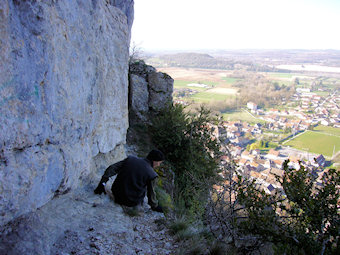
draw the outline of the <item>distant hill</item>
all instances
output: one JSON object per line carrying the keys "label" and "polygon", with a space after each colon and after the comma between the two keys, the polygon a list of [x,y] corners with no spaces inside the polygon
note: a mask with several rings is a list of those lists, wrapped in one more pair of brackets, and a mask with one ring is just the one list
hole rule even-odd
{"label": "distant hill", "polygon": [[176,53],[174,54],[157,55],[147,59],[146,62],[151,65],[157,67],[177,67],[192,68],[215,69],[231,70],[238,69],[243,69],[249,71],[276,72],[290,72],[286,70],[280,70],[268,65],[266,65],[255,63],[249,59],[250,60],[234,60],[230,58],[216,57],[203,53]]}
{"label": "distant hill", "polygon": [[250,71],[268,71],[272,72],[274,71],[287,72],[287,71],[275,69],[273,66],[289,64],[295,64],[304,65],[308,64],[335,67],[340,67],[340,50],[291,50],[208,50],[196,52],[174,52],[163,54],[159,53],[152,53],[150,57],[146,59],[147,63],[157,67],[178,67],[197,68],[220,69],[228,70],[243,69]]}
{"label": "distant hill", "polygon": [[270,65],[289,64],[312,64],[323,65],[327,66],[340,67],[340,50],[313,50],[291,49],[285,49],[277,50],[274,49],[270,50],[221,50],[208,52],[205,52],[213,56],[218,56],[221,58],[232,59],[236,61],[248,61],[250,60],[254,62],[259,63]]}
{"label": "distant hill", "polygon": [[229,69],[233,69],[234,62],[215,58],[207,54],[193,53],[179,53],[173,54],[162,55],[148,59],[147,62],[152,65],[156,66],[179,67],[191,67],[200,68]]}

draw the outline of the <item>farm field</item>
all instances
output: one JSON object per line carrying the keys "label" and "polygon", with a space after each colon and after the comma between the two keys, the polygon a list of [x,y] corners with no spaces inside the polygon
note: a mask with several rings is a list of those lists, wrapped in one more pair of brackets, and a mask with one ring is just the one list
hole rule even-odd
{"label": "farm field", "polygon": [[200,82],[199,83],[211,86],[211,87],[216,85],[216,83],[207,81],[198,81],[190,80],[192,81],[186,80],[175,80],[174,82],[174,86],[175,90],[177,87],[178,89],[183,88],[189,88],[198,91],[204,91],[208,89],[204,87],[193,87],[187,85],[191,84],[196,83]]}
{"label": "farm field", "polygon": [[340,149],[340,137],[332,135],[329,135],[322,132],[310,131],[306,131],[306,132],[290,141],[286,143],[285,142],[285,146],[290,146],[305,151],[309,149],[309,152],[320,154],[322,154],[328,157],[332,157],[333,153],[334,145],[335,147],[335,153],[339,151]]}
{"label": "farm field", "polygon": [[229,113],[223,113],[222,116],[224,120],[229,121],[244,121],[250,123],[265,123],[265,121],[260,119],[255,118],[247,112],[242,110],[238,111],[236,111]]}
{"label": "farm field", "polygon": [[317,131],[329,134],[335,135],[340,137],[340,128],[336,128],[327,126],[320,125],[316,127],[315,126],[314,131]]}
{"label": "farm field", "polygon": [[208,84],[212,84],[218,86],[227,87],[231,87],[234,83],[240,79],[233,78],[227,77],[232,72],[224,70],[205,69],[185,68],[176,68],[173,67],[169,68],[160,68],[156,71],[164,72],[170,75],[175,81],[175,86],[177,82],[181,83],[182,82],[197,83],[199,82]]}
{"label": "farm field", "polygon": [[217,92],[215,92],[213,90],[209,90],[195,94],[189,98],[192,99],[196,102],[203,103],[207,103],[213,101],[223,101],[227,99],[228,98],[233,97],[233,94],[225,94]]}
{"label": "farm field", "polygon": [[[181,68],[163,68],[159,70],[167,73],[174,79],[174,89],[191,89],[195,93],[185,99],[197,103],[208,103],[214,101],[224,101],[229,98],[233,98],[237,93],[237,89],[231,87],[233,86],[231,85],[241,79],[226,77],[228,73],[227,71],[218,70],[214,70]],[[198,84],[203,84],[208,85],[208,87],[188,86],[188,85],[193,83]]]}
{"label": "farm field", "polygon": [[222,77],[222,80],[231,85],[240,80],[242,79],[228,77],[224,77],[223,79]]}

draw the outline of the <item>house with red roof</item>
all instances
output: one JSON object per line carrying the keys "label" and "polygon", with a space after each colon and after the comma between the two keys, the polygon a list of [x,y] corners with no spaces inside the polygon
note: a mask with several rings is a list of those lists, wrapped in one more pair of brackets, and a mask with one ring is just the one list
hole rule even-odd
{"label": "house with red roof", "polygon": [[280,152],[273,149],[272,150],[271,148],[266,156],[267,159],[275,160],[279,159]]}

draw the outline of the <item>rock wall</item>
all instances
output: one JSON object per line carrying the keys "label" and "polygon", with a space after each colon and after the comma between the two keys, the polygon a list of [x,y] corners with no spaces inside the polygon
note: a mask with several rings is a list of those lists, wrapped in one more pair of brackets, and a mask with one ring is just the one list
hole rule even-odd
{"label": "rock wall", "polygon": [[129,128],[127,134],[127,153],[141,156],[146,154],[152,149],[159,146],[157,144],[153,144],[148,130],[148,126],[151,122],[153,116],[157,115],[161,109],[172,103],[173,99],[172,96],[174,80],[168,75],[161,72],[157,72],[155,68],[149,65],[146,65],[144,61],[140,60],[131,60],[129,67]]}
{"label": "rock wall", "polygon": [[130,120],[130,124],[134,124],[137,122],[148,122],[150,118],[153,114],[157,114],[161,109],[172,103],[173,98],[172,97],[174,80],[170,76],[165,73],[159,72],[153,67],[144,63],[145,62],[141,60],[130,63],[129,70],[129,102]]}
{"label": "rock wall", "polygon": [[0,0],[0,179],[0,226],[23,214],[33,211],[45,204],[57,194],[62,194],[80,185],[84,179],[114,159],[121,159],[124,155],[124,147],[128,125],[128,52],[133,14],[133,0],[58,0],[34,1]]}

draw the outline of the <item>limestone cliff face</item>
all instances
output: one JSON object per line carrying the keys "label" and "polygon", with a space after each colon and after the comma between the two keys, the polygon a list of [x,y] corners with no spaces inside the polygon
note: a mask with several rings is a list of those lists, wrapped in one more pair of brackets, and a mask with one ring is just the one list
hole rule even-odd
{"label": "limestone cliff face", "polygon": [[174,80],[170,76],[165,73],[159,72],[153,67],[144,63],[144,61],[137,60],[129,65],[129,100],[130,120],[130,124],[134,124],[140,122],[149,122],[151,116],[156,114],[163,108],[172,103],[173,99],[172,97]]}
{"label": "limestone cliff face", "polygon": [[120,159],[124,156],[123,147],[128,126],[128,52],[133,14],[133,0],[62,0],[34,1],[0,0],[0,179],[0,226],[17,217],[42,206],[57,194],[64,193],[81,184],[82,179],[114,158]]}

